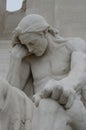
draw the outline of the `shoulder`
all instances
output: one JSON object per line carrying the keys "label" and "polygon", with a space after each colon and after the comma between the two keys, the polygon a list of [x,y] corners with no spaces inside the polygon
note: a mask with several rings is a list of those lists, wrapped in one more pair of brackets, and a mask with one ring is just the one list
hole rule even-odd
{"label": "shoulder", "polygon": [[78,37],[73,37],[71,38],[67,38],[67,46],[73,53],[73,51],[77,51],[86,53],[86,44],[85,40],[82,39]]}

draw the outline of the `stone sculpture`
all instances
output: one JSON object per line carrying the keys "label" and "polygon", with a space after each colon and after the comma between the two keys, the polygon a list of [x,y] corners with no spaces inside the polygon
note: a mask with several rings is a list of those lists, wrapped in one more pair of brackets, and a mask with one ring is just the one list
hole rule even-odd
{"label": "stone sculpture", "polygon": [[[27,86],[28,87],[32,87],[33,93],[34,94],[33,99],[34,102],[37,107],[34,108],[32,123],[32,129],[29,130],[85,130],[86,128],[86,110],[85,106],[86,94],[86,45],[85,41],[79,38],[64,38],[59,35],[59,31],[50,26],[42,16],[33,14],[32,15],[28,15],[24,17],[18,25],[18,26],[14,31],[12,42],[12,48],[10,62],[9,70],[7,76],[7,81],[12,85],[22,90]],[[28,85],[29,78],[33,79],[32,80],[32,86]]]}
{"label": "stone sculpture", "polygon": [[27,96],[26,97],[25,93],[20,90],[16,88],[11,86],[6,80],[0,78],[0,130],[31,130],[31,123],[34,107],[34,106]]}

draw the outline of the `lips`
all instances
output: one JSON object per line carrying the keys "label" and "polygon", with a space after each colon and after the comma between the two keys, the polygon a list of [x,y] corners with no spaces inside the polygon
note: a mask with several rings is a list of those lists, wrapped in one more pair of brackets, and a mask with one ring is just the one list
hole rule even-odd
{"label": "lips", "polygon": [[28,52],[27,56],[33,55],[32,54],[32,53]]}

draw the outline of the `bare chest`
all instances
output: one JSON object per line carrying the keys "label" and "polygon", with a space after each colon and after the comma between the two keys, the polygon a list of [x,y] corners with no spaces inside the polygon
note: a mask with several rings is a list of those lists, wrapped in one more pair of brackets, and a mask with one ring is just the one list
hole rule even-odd
{"label": "bare chest", "polygon": [[69,72],[70,66],[70,60],[71,56],[69,51],[65,48],[62,48],[58,50],[57,49],[53,50],[54,51],[46,55],[41,57],[35,58],[31,61],[31,69],[34,81],[42,80],[43,79],[47,77],[53,77],[53,76],[57,77],[61,75],[63,75]]}

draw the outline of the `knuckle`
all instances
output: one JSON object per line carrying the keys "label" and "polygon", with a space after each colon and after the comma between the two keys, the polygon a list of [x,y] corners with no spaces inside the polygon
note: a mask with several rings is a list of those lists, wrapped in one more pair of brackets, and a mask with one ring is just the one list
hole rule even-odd
{"label": "knuckle", "polygon": [[56,85],[53,89],[54,92],[57,92],[59,90],[57,86]]}
{"label": "knuckle", "polygon": [[48,93],[49,89],[48,91],[48,88],[44,88],[44,93]]}

